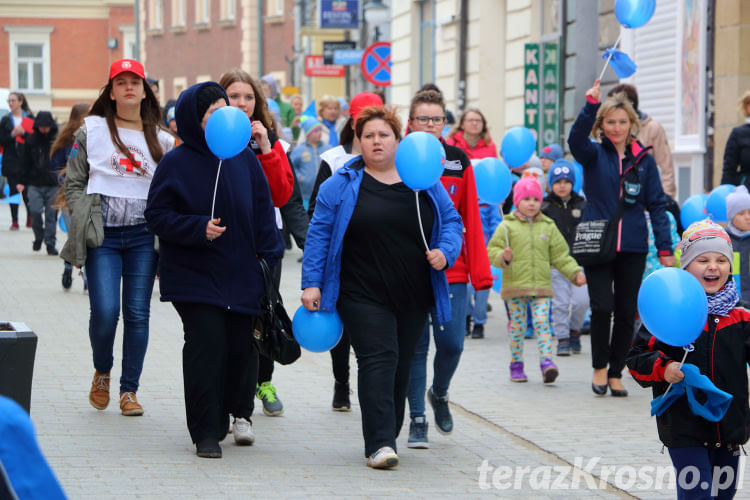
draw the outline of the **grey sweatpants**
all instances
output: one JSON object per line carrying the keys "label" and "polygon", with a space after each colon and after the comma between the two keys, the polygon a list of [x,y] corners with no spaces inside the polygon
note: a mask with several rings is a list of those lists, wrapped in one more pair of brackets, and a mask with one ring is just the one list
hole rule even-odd
{"label": "grey sweatpants", "polygon": [[551,302],[552,316],[552,323],[554,334],[557,339],[567,339],[570,335],[570,330],[580,330],[583,324],[589,304],[589,297],[586,285],[579,287],[574,285],[558,271],[555,269],[551,269],[551,283],[554,294]]}

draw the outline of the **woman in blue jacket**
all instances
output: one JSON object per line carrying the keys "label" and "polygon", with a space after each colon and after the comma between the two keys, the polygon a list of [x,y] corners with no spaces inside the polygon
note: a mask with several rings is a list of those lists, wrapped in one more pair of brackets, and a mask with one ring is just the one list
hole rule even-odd
{"label": "woman in blue jacket", "polygon": [[[591,334],[593,375],[592,390],[596,395],[605,395],[609,386],[612,396],[621,397],[628,395],[621,381],[621,373],[625,365],[625,358],[632,340],[638,293],[648,250],[648,230],[644,211],[648,210],[652,222],[660,263],[665,266],[674,266],[669,223],[665,211],[666,198],[663,191],[657,166],[651,154],[635,139],[639,126],[639,120],[630,102],[623,93],[615,94],[603,103],[599,103],[601,92],[598,79],[586,93],[587,101],[571,129],[568,142],[572,154],[583,167],[586,185],[593,187],[586,190],[587,202],[581,221],[606,219],[613,222],[621,202],[624,208],[617,229],[616,257],[612,261],[596,265],[584,266],[591,304]],[[601,142],[590,142],[590,135]],[[614,327],[611,326],[614,311]],[[625,183],[629,190],[622,189]]]}
{"label": "woman in blue jacket", "polygon": [[[219,172],[219,160],[209,150],[204,134],[205,124],[212,111],[229,104],[223,87],[213,81],[193,85],[181,94],[177,102],[175,116],[183,143],[163,158],[151,184],[145,214],[149,227],[160,239],[159,267],[161,300],[172,302],[183,322],[185,343],[183,349],[183,371],[187,424],[198,455],[207,458],[221,458],[219,442],[227,435],[229,414],[234,415],[233,430],[235,442],[240,445],[252,444],[254,440],[250,419],[252,396],[246,388],[255,386],[258,373],[258,354],[250,333],[256,316],[260,313],[259,301],[264,292],[264,280],[258,258],[264,258],[270,267],[276,265],[283,253],[283,245],[277,228],[268,184],[256,156],[247,148],[233,158],[224,159]],[[218,177],[215,199],[215,218],[211,219],[213,192]]]}
{"label": "woman in blue jacket", "polygon": [[[355,133],[361,144],[362,156],[337,172],[320,187],[314,213],[308,232],[302,270],[302,303],[309,310],[338,311],[351,340],[359,366],[358,389],[368,467],[389,468],[398,464],[395,440],[402,425],[410,367],[415,345],[424,330],[429,310],[434,306],[441,322],[450,320],[449,288],[444,270],[452,265],[460,252],[462,227],[460,218],[445,190],[439,182],[417,195],[401,181],[395,166],[395,155],[400,136],[401,124],[393,111],[377,107],[368,107],[361,111],[356,122]],[[426,251],[420,232],[420,222],[431,249]]]}

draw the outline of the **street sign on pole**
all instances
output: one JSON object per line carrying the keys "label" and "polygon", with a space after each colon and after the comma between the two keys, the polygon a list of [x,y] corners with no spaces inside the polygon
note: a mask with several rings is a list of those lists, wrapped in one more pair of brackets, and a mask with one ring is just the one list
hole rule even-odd
{"label": "street sign on pole", "polygon": [[312,77],[343,77],[345,74],[345,70],[344,66],[338,65],[326,65],[324,64],[322,55],[309,55],[305,57],[305,75]]}
{"label": "street sign on pole", "polygon": [[375,42],[365,50],[361,60],[361,69],[365,79],[374,85],[379,86],[389,86],[391,83],[391,44],[388,42]]}
{"label": "street sign on pole", "polygon": [[353,50],[338,50],[334,51],[333,60],[333,64],[348,65],[360,65],[364,51],[360,49],[355,49]]}
{"label": "street sign on pole", "polygon": [[359,26],[359,0],[318,0],[318,12],[319,28],[324,29],[330,28],[339,29],[357,29]]}
{"label": "street sign on pole", "polygon": [[356,48],[356,41],[323,41],[323,58],[324,64],[331,65],[329,64],[334,64],[334,55],[335,51],[340,50],[352,50]]}

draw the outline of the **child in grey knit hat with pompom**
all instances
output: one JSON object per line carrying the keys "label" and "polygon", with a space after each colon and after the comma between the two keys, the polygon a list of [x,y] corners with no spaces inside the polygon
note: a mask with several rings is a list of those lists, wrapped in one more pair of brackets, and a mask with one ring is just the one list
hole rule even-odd
{"label": "child in grey knit hat with pompom", "polygon": [[740,304],[745,307],[750,307],[750,194],[745,186],[741,184],[726,199],[727,214],[729,223],[726,229],[731,239],[734,252],[734,273],[740,275],[739,283],[737,283],[741,297]]}

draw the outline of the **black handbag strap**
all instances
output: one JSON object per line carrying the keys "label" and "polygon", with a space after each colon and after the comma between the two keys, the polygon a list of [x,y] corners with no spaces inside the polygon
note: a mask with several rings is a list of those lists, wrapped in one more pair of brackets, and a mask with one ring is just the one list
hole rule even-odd
{"label": "black handbag strap", "polygon": [[272,273],[264,258],[258,258],[264,277],[266,295],[269,299],[269,303],[274,304],[272,303],[282,302],[280,296],[278,289],[274,282]]}

